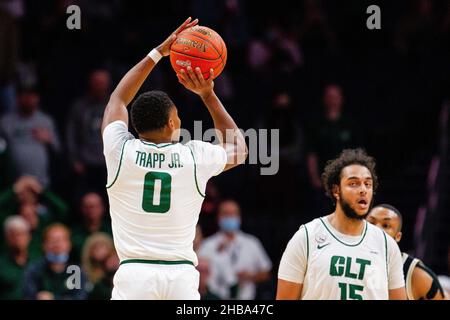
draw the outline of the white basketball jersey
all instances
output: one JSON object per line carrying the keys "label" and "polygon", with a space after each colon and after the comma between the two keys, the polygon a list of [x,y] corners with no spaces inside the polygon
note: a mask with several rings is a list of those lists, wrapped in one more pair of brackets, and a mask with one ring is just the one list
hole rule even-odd
{"label": "white basketball jersey", "polygon": [[384,300],[389,298],[389,289],[395,289],[404,286],[400,252],[395,242],[380,229],[366,222],[362,235],[356,237],[341,234],[333,228],[326,217],[316,219],[302,226],[297,233],[291,240],[284,254],[280,265],[279,278],[285,280],[303,284],[301,299],[322,300],[326,299],[337,300]]}
{"label": "white basketball jersey", "polygon": [[134,259],[173,261],[186,260],[196,265],[197,258],[193,250],[193,240],[195,236],[195,230],[204,197],[207,182],[210,177],[218,174],[223,170],[227,159],[225,151],[222,147],[199,141],[190,141],[185,145],[178,143],[153,144],[133,137],[129,134],[125,122],[117,121],[106,127],[104,131],[105,157],[107,161],[108,175],[107,189],[109,198],[114,242],[121,262]]}

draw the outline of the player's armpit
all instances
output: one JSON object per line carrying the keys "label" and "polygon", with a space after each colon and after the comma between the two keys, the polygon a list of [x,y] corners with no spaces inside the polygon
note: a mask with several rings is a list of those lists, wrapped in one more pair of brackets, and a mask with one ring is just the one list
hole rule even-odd
{"label": "player's armpit", "polygon": [[303,284],[296,283],[280,279],[278,279],[276,298],[276,300],[298,300],[300,299],[303,286]]}
{"label": "player's armpit", "polygon": [[405,287],[400,287],[402,288],[393,289],[389,290],[389,300],[407,300],[406,292]]}
{"label": "player's armpit", "polygon": [[418,264],[414,269],[412,276],[412,289],[415,301],[421,299],[427,300],[444,300],[443,291],[441,286],[437,278],[431,270]]}

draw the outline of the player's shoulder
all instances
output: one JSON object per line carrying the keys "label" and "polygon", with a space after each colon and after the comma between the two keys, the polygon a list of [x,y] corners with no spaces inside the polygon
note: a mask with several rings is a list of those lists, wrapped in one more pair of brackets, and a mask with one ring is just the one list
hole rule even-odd
{"label": "player's shoulder", "polygon": [[126,140],[136,140],[133,134],[129,133],[128,126],[124,121],[120,120],[116,120],[106,125],[103,131],[102,135],[104,142],[113,143],[115,144],[116,142]]}
{"label": "player's shoulder", "polygon": [[366,236],[374,238],[378,241],[382,242],[383,244],[385,243],[388,245],[392,245],[396,244],[395,240],[384,231],[383,229],[376,226],[366,221]]}
{"label": "player's shoulder", "polygon": [[126,130],[128,133],[128,126],[124,121],[120,120],[116,120],[107,124],[104,128],[103,132],[114,130]]}
{"label": "player's shoulder", "polygon": [[378,227],[377,226],[372,224],[367,221],[365,221],[366,226],[367,230],[366,232],[369,234],[373,234],[379,237],[389,237],[389,236],[382,228]]}
{"label": "player's shoulder", "polygon": [[200,140],[190,140],[185,144],[183,145],[191,149],[196,150],[201,150],[211,148],[216,148],[218,145]]}
{"label": "player's shoulder", "polygon": [[426,266],[422,260],[416,257],[404,252],[401,252],[402,256],[403,264],[406,265],[414,265],[414,267],[416,270],[418,266],[419,267],[423,270],[427,271],[428,267]]}
{"label": "player's shoulder", "polygon": [[322,232],[327,229],[326,225],[326,221],[323,220],[327,218],[325,217],[319,217],[301,225],[299,229],[300,232],[303,228],[307,234],[307,235],[314,234],[319,233],[317,232]]}
{"label": "player's shoulder", "polygon": [[405,252],[401,252],[401,255],[404,263],[408,260],[414,260],[414,257]]}
{"label": "player's shoulder", "polygon": [[316,219],[310,221],[306,223],[301,224],[296,231],[292,237],[293,241],[301,241],[301,242],[305,241],[309,241],[312,235],[316,234],[317,232],[317,228],[320,227],[320,222],[317,217]]}

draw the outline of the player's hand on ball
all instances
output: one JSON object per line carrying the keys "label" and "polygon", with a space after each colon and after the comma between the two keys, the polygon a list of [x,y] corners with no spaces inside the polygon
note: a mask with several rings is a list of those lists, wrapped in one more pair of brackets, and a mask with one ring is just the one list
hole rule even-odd
{"label": "player's hand on ball", "polygon": [[195,19],[193,22],[190,16],[186,21],[179,26],[167,39],[156,48],[161,54],[163,56],[168,56],[170,52],[170,47],[172,44],[176,39],[178,34],[184,30],[188,28],[192,27],[198,24],[198,19]]}
{"label": "player's hand on ball", "polygon": [[201,68],[196,67],[195,72],[191,67],[187,67],[187,72],[182,69],[179,74],[177,74],[179,81],[184,87],[193,92],[197,94],[201,97],[206,97],[213,92],[214,84],[213,80],[214,76],[214,70],[210,68],[210,75],[208,79],[209,80],[205,80],[200,69]]}

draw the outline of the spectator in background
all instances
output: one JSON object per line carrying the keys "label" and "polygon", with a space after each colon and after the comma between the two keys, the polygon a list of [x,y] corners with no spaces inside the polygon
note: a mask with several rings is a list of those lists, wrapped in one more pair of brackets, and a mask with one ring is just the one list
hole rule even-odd
{"label": "spectator in background", "polygon": [[29,224],[32,236],[31,242],[29,246],[30,253],[34,255],[42,255],[42,235],[43,231],[48,225],[57,221],[67,221],[67,216],[68,208],[65,202],[55,194],[41,185],[36,178],[29,176],[23,176],[16,181],[13,186],[8,188],[0,194],[0,222],[2,222],[9,216],[18,214],[26,220]]}
{"label": "spectator in background", "polygon": [[101,125],[104,110],[109,98],[110,90],[110,74],[105,70],[96,70],[91,73],[89,80],[89,87],[86,95],[75,102],[68,117],[67,132],[67,143],[69,154],[70,162],[77,177],[77,187],[82,190],[88,187],[94,188],[98,191],[103,191],[106,184],[106,171],[101,134]]}
{"label": "spectator in background", "polygon": [[241,217],[240,207],[234,200],[227,200],[220,204],[218,210],[218,220],[220,231],[210,237],[205,239],[199,250],[199,256],[208,258],[214,264],[222,265],[229,264],[231,268],[232,276],[236,278],[238,282],[236,287],[229,286],[229,282],[221,281],[219,276],[225,276],[229,277],[231,275],[211,274],[212,278],[210,283],[210,288],[223,299],[235,298],[246,300],[250,300],[256,298],[256,284],[269,280],[272,264],[263,247],[260,241],[255,237],[240,231]]}
{"label": "spectator in background", "polygon": [[86,240],[82,253],[82,265],[83,269],[86,274],[88,282],[89,299],[96,300],[110,300],[113,286],[113,278],[115,273],[119,266],[119,260],[116,253],[111,236],[104,233],[99,232],[91,235]]}
{"label": "spectator in background", "polygon": [[111,235],[112,234],[110,222],[105,221],[105,207],[102,199],[99,194],[92,192],[86,194],[82,197],[80,210],[82,219],[81,223],[74,225],[72,229],[72,243],[73,245],[72,256],[75,261],[79,261],[85,241],[91,235],[97,232],[103,232]]}
{"label": "spectator in background", "polygon": [[197,266],[196,267],[199,272],[199,287],[200,299],[203,300],[220,300],[220,297],[212,292],[211,291],[208,286],[208,285],[210,278],[210,263],[208,259],[203,257],[199,257]]}
{"label": "spectator in background", "polygon": [[199,292],[202,300],[210,300],[236,298],[237,292],[237,278],[233,269],[231,266],[228,256],[222,253],[218,253],[210,257],[203,256],[200,252],[204,237],[200,224],[197,224],[195,237],[193,243],[193,248],[198,257],[198,264],[196,268],[199,272],[200,279],[199,282]]}
{"label": "spectator in background", "polygon": [[33,89],[28,88],[22,90],[19,95],[18,104],[18,110],[5,115],[0,121],[0,129],[4,132],[10,147],[11,157],[17,170],[16,177],[24,175],[31,175],[36,176],[41,184],[45,187],[49,186],[50,182],[49,168],[50,166],[51,151],[55,152],[59,152],[60,146],[59,139],[52,118],[39,110],[39,105],[40,97],[37,91]]}
{"label": "spectator in background", "polygon": [[26,269],[24,277],[24,296],[26,299],[39,300],[79,300],[86,299],[87,295],[85,288],[86,279],[83,272],[80,273],[80,288],[68,288],[68,278],[71,274],[66,273],[68,265],[69,255],[71,249],[70,232],[66,226],[59,223],[48,226],[44,233],[43,242],[43,246],[45,254],[45,258],[32,264]]}
{"label": "spectator in background", "polygon": [[0,257],[0,299],[9,299],[7,300],[20,299],[23,297],[22,288],[22,281],[24,272],[29,263],[39,257],[34,257],[29,254],[28,248],[31,238],[30,227],[28,223],[23,217],[17,216],[12,216],[5,220],[4,228],[4,232],[6,244],[6,250]]}
{"label": "spectator in background", "polygon": [[344,97],[340,86],[335,84],[329,84],[324,88],[323,98],[324,112],[323,116],[318,122],[314,122],[313,126],[307,131],[309,135],[307,139],[308,150],[307,155],[307,166],[309,178],[312,187],[315,192],[317,210],[328,210],[322,206],[329,203],[326,199],[324,193],[320,174],[323,170],[327,161],[336,157],[343,150],[347,148],[356,147],[356,137],[353,131],[351,120],[346,118],[343,114]]}

